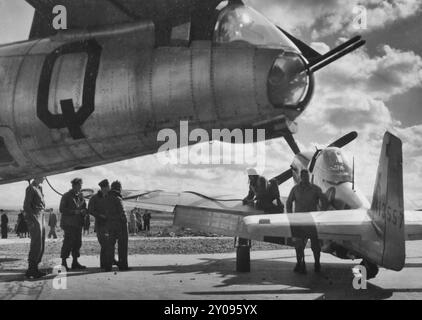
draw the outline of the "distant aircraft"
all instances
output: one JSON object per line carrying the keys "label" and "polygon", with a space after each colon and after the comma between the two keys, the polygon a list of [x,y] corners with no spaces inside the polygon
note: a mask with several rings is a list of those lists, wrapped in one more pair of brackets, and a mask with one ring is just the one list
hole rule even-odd
{"label": "distant aircraft", "polygon": [[404,211],[403,190],[402,147],[401,140],[388,132],[384,136],[372,202],[368,201],[354,184],[354,171],[340,148],[344,146],[356,138],[357,134],[352,132],[323,149],[312,153],[300,152],[297,148],[295,157],[289,170],[274,178],[280,184],[293,177],[297,182],[301,169],[307,168],[311,174],[311,178],[328,196],[331,210],[306,213],[282,214],[266,214],[251,207],[242,205],[241,201],[224,202],[224,198],[215,199],[192,193],[174,193],[154,192],[127,200],[127,204],[151,210],[174,211],[174,226],[191,228],[206,232],[279,244],[289,244],[288,239],[294,237],[309,237],[316,234],[323,243],[322,251],[344,259],[362,259],[361,264],[366,267],[368,279],[377,276],[378,266],[397,271],[401,270],[405,263],[405,240],[422,240],[422,214],[417,211]]}
{"label": "distant aircraft", "polygon": [[[268,20],[261,14],[237,0],[230,0],[226,5],[220,0],[27,0],[35,9],[29,40],[0,46],[0,184],[27,180],[39,175],[47,176],[155,153],[161,147],[156,135],[163,129],[173,129],[178,132],[182,120],[189,121],[189,129],[201,128],[209,132],[213,129],[266,129],[266,139],[284,136],[291,142],[294,131],[294,121],[306,108],[312,97],[314,85],[313,74],[328,64],[357,49],[366,42],[358,36],[322,55]],[[54,18],[53,9],[57,4],[67,8],[67,30],[58,31],[51,26]]]}

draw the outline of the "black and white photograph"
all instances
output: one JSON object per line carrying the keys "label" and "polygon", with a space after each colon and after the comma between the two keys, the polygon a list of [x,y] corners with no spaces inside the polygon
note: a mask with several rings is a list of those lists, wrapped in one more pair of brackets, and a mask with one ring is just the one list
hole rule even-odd
{"label": "black and white photograph", "polygon": [[109,300],[162,301],[153,311],[165,319],[259,318],[270,311],[256,301],[305,300],[422,300],[422,0],[0,0],[0,300]]}

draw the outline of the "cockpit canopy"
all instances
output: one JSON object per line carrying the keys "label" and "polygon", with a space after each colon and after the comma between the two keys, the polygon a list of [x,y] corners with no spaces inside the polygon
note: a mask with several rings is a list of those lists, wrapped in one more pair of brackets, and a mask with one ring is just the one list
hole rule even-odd
{"label": "cockpit canopy", "polygon": [[353,171],[346,157],[341,149],[337,148],[328,148],[323,150],[319,156],[316,163],[316,170],[321,170],[321,177],[329,183],[334,185],[338,185],[345,182],[352,182],[353,178]]}
{"label": "cockpit canopy", "polygon": [[272,23],[261,14],[253,9],[240,3],[238,4],[230,4],[221,11],[218,17],[214,32],[214,43],[232,43],[241,42],[248,43],[255,46],[263,46],[269,48],[280,48],[286,51],[300,53],[300,52],[293,42],[289,39]]}

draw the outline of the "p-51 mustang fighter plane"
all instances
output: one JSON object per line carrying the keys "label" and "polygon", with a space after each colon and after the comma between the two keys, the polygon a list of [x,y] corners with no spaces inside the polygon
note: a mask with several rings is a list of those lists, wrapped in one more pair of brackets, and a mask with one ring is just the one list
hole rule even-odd
{"label": "p-51 mustang fighter plane", "polygon": [[405,240],[415,240],[422,239],[422,213],[415,211],[404,211],[402,161],[402,143],[398,138],[387,132],[384,136],[373,196],[372,205],[354,185],[353,171],[340,148],[356,138],[356,133],[349,134],[335,142],[325,149],[310,153],[302,153],[298,150],[290,169],[274,178],[279,184],[293,177],[297,182],[301,169],[307,168],[310,172],[312,180],[327,194],[331,210],[306,213],[282,214],[265,214],[248,206],[243,206],[240,201],[226,202],[190,193],[168,194],[161,192],[154,192],[127,200],[129,205],[152,210],[174,211],[174,225],[229,236],[280,244],[288,244],[287,238],[317,236],[323,242],[322,251],[344,259],[362,259],[362,264],[366,267],[368,279],[375,277],[378,272],[378,266],[397,271],[401,270],[405,263]]}
{"label": "p-51 mustang fighter plane", "polygon": [[[189,121],[189,129],[201,128],[210,133],[212,129],[266,129],[266,139],[285,136],[291,141],[291,133],[294,129],[293,121],[304,111],[311,99],[314,85],[313,73],[363,45],[364,41],[359,36],[322,55],[269,21],[261,14],[237,0],[231,0],[224,4],[219,0],[25,0],[36,9],[29,40],[0,46],[0,184],[26,180],[38,175],[46,176],[155,153],[160,146],[157,136],[161,129],[173,129],[178,133],[181,121]],[[67,8],[67,30],[56,30],[53,26],[53,10],[57,4]]]}

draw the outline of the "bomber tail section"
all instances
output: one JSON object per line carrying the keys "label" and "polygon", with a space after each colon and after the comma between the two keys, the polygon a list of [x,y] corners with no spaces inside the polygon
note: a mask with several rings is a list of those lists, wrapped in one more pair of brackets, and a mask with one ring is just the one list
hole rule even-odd
{"label": "bomber tail section", "polygon": [[402,143],[400,139],[388,132],[384,136],[381,154],[380,157],[372,203],[369,213],[374,227],[379,239],[374,246],[373,259],[377,264],[386,268],[398,271],[404,267],[405,259],[405,237],[404,214],[403,187],[402,150]]}

